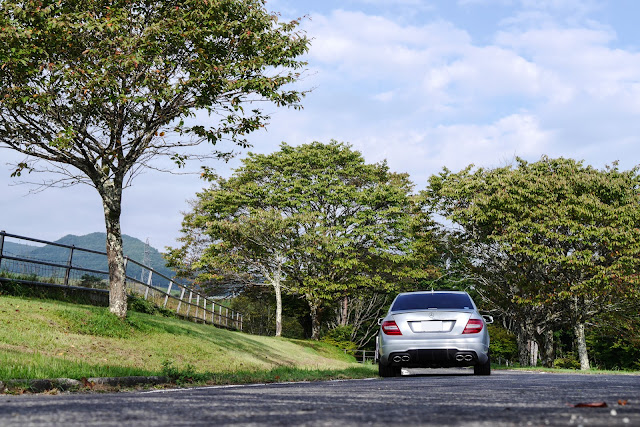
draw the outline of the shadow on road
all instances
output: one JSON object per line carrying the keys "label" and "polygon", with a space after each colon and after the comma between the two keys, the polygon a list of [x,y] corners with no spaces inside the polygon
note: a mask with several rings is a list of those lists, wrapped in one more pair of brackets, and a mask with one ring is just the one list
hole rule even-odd
{"label": "shadow on road", "polygon": [[412,369],[402,368],[402,377],[434,377],[451,376],[453,377],[458,376],[473,376],[474,374],[473,368],[454,368],[422,369]]}

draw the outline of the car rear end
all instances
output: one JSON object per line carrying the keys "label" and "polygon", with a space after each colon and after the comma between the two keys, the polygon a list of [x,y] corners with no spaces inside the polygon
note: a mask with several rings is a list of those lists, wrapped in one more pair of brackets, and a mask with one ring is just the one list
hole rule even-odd
{"label": "car rear end", "polygon": [[389,374],[399,371],[401,367],[412,368],[462,367],[471,366],[489,366],[490,361],[488,356],[489,338],[485,322],[467,293],[463,292],[412,292],[398,295],[386,317],[382,319],[380,332],[378,336],[378,355],[382,373],[386,369]]}

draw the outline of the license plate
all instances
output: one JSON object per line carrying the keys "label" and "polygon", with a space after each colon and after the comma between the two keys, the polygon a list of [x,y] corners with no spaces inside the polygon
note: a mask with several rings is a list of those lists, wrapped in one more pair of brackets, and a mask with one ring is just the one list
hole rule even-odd
{"label": "license plate", "polygon": [[441,321],[422,321],[421,323],[422,331],[425,332],[441,332],[443,329],[443,322]]}

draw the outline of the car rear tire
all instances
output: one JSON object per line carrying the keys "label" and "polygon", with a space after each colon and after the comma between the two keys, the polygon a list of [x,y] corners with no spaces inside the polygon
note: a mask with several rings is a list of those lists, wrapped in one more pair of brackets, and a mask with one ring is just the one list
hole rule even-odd
{"label": "car rear tire", "polygon": [[491,375],[491,364],[490,357],[488,354],[487,362],[483,364],[478,364],[474,366],[474,375],[485,375],[483,376]]}
{"label": "car rear tire", "polygon": [[379,376],[382,377],[392,377],[399,376],[401,371],[401,369],[397,367],[389,365],[384,365],[380,362],[378,365],[379,372]]}

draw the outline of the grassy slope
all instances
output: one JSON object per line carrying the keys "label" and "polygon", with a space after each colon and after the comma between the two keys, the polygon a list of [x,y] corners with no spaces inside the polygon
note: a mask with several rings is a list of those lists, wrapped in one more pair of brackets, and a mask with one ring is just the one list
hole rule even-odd
{"label": "grassy slope", "polygon": [[[235,375],[239,372],[263,373],[256,378],[263,378],[265,372],[280,367],[289,367],[316,370],[354,370],[353,359],[334,347],[322,343],[256,336],[174,319],[131,312],[125,324],[109,314],[106,309],[52,301],[0,296],[0,380],[20,378],[57,378],[62,377],[78,379],[85,377],[137,375],[161,375],[167,372],[168,365],[177,370],[189,370],[210,375]],[[373,368],[366,367],[354,376],[373,375]]]}

